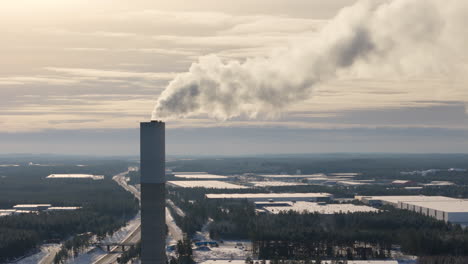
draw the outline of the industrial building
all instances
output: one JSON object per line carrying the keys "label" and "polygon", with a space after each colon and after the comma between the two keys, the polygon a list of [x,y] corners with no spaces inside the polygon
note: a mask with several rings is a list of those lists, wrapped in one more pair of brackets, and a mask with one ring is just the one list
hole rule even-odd
{"label": "industrial building", "polygon": [[379,210],[375,208],[368,206],[357,205],[349,204],[331,204],[308,202],[288,202],[286,206],[284,203],[279,203],[277,204],[273,203],[269,205],[264,205],[262,209],[265,213],[273,214],[277,214],[282,212],[286,212],[293,211],[299,213],[307,213],[330,214],[350,213],[365,212],[378,212]]}
{"label": "industrial building", "polygon": [[86,179],[99,180],[103,180],[105,176],[101,175],[97,175],[83,174],[52,174],[48,176],[45,178],[50,179]]}
{"label": "industrial building", "polygon": [[240,185],[230,183],[222,181],[209,180],[201,181],[203,180],[197,181],[193,180],[195,181],[168,181],[168,185],[173,186],[171,187],[188,188],[193,188],[224,189],[248,189],[248,187]]}
{"label": "industrial building", "polygon": [[366,185],[370,184],[368,182],[358,181],[339,181],[335,182],[339,185],[348,186],[359,186]]}
{"label": "industrial building", "polygon": [[165,247],[166,249],[165,195],[165,123],[158,121],[153,121],[149,122],[144,122],[140,124],[140,139],[141,179],[141,264],[166,264],[166,258]]}
{"label": "industrial building", "polygon": [[330,178],[326,177],[315,177],[313,178],[308,178],[306,179],[308,183],[315,184],[323,184],[331,180]]}
{"label": "industrial building", "polygon": [[435,187],[433,186],[437,187],[446,186],[451,186],[456,185],[452,182],[446,181],[433,181],[427,184],[424,184],[424,186],[429,187]]}
{"label": "industrial building", "polygon": [[11,209],[1,209],[0,212],[0,216],[5,216],[15,214],[32,213],[45,212],[66,211],[77,210],[82,208],[80,207],[54,207],[50,204],[19,204],[12,207],[14,208]]}
{"label": "industrial building", "polygon": [[411,196],[355,196],[355,199],[362,201],[364,203],[371,205],[390,205],[394,207],[398,208],[398,204],[401,202],[424,202],[447,201],[458,201],[458,199],[448,197],[440,196],[432,196],[416,195]]}
{"label": "industrial building", "polygon": [[0,209],[0,217],[12,215],[12,214],[16,213],[16,210],[14,209]]}
{"label": "industrial building", "polygon": [[437,201],[407,202],[400,202],[398,206],[400,209],[404,209],[419,213],[424,215],[429,216],[442,221],[460,224],[467,225],[468,223],[468,201],[464,200],[459,200],[455,201]]}
{"label": "industrial building", "polygon": [[46,211],[50,212],[57,211],[72,211],[77,210],[82,208],[80,207],[49,207]]}
{"label": "industrial building", "polygon": [[333,199],[333,195],[328,193],[245,193],[241,194],[206,194],[207,199],[235,199],[240,200],[244,199],[252,201],[309,201],[316,202],[325,201],[329,201]]}
{"label": "industrial building", "polygon": [[391,182],[392,185],[397,186],[413,186],[417,185],[417,183],[413,181],[409,180],[395,180]]}
{"label": "industrial building", "polygon": [[277,187],[292,186],[296,186],[307,185],[307,184],[299,182],[291,182],[273,181],[253,181],[248,183],[252,185],[255,187]]}
{"label": "industrial building", "polygon": [[[399,261],[395,260],[321,260],[321,264],[399,264]],[[203,264],[246,264],[245,260],[219,260],[214,259],[216,260],[208,260],[200,263]],[[267,260],[263,263],[268,264],[272,264],[275,262],[271,260]],[[263,264],[262,260],[254,260],[254,263]]]}
{"label": "industrial building", "polygon": [[229,178],[230,177],[219,175],[210,174],[204,173],[176,173],[175,172],[174,177],[183,179],[196,180],[228,180]]}
{"label": "industrial building", "polygon": [[298,180],[310,178],[315,177],[322,177],[325,175],[321,174],[311,174],[307,175],[299,174],[295,175],[277,174],[261,174],[256,176],[262,177],[267,179],[282,180]]}
{"label": "industrial building", "polygon": [[14,211],[15,210],[28,211],[42,211],[46,210],[52,206],[51,204],[20,204],[13,206]]}
{"label": "industrial building", "polygon": [[331,173],[330,175],[334,176],[349,177],[353,177],[361,175],[361,173],[358,173],[352,172],[350,173]]}
{"label": "industrial building", "polygon": [[468,201],[449,197],[439,196],[426,196],[421,195],[417,196],[356,196],[355,198],[370,205],[390,205],[396,208],[413,211],[442,221],[467,225],[468,223]]}

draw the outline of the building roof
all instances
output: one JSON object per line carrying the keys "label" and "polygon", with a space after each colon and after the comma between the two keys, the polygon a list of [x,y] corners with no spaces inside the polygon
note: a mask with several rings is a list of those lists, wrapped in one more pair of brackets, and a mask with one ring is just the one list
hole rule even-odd
{"label": "building roof", "polygon": [[53,205],[49,204],[19,204],[12,207],[15,208],[25,208],[42,207],[50,207]]}
{"label": "building roof", "polygon": [[364,182],[352,181],[343,181],[339,180],[341,181],[337,181],[337,184],[352,186],[368,185],[369,183]]}
{"label": "building roof", "polygon": [[338,176],[357,176],[361,174],[359,173],[332,173],[329,175]]}
{"label": "building roof", "polygon": [[307,178],[308,181],[325,181],[330,180],[330,178],[324,177],[315,177],[313,178]]}
{"label": "building roof", "polygon": [[394,184],[405,184],[412,183],[412,181],[408,180],[395,180],[391,183]]}
{"label": "building roof", "polygon": [[430,196],[418,195],[414,195],[412,196],[356,196],[356,199],[360,200],[364,199],[371,200],[378,200],[396,204],[399,202],[417,202],[422,201],[420,202],[427,201],[457,201],[458,199],[448,197],[440,196]]}
{"label": "building roof", "polygon": [[453,182],[445,181],[433,181],[428,184],[424,184],[424,186],[450,186],[455,184]]}
{"label": "building roof", "polygon": [[424,188],[422,187],[418,186],[420,187],[417,186],[415,187],[404,187],[404,189],[409,190],[420,190]]}
{"label": "building roof", "polygon": [[228,177],[226,176],[210,174],[205,173],[189,174],[176,173],[174,176],[178,178],[191,179],[228,179]]}
{"label": "building roof", "polygon": [[366,206],[357,205],[349,204],[326,204],[322,205],[318,203],[308,202],[297,202],[293,203],[292,202],[290,207],[285,207],[265,206],[264,210],[274,214],[282,212],[294,211],[300,213],[305,212],[309,213],[330,214],[346,213],[367,212],[378,212],[379,210],[372,207]]}
{"label": "building roof", "polygon": [[248,187],[240,185],[229,183],[222,181],[214,181],[208,180],[206,181],[168,181],[168,184],[174,187],[191,188],[204,188],[223,189],[248,189]]}
{"label": "building roof", "polygon": [[263,198],[267,199],[272,198],[309,198],[328,197],[332,197],[332,194],[326,193],[243,193],[239,194],[206,194],[206,197],[210,199],[238,199],[259,198]]}
{"label": "building roof", "polygon": [[304,178],[318,177],[322,177],[325,175],[321,174],[307,174],[309,175],[303,174],[292,175],[282,174],[259,174],[258,176],[264,177],[267,178]]}
{"label": "building roof", "polygon": [[190,175],[205,174],[209,174],[206,172],[177,172],[171,171],[172,173],[177,174],[183,174]]}
{"label": "building roof", "polygon": [[45,178],[52,179],[87,179],[87,178],[95,180],[100,180],[104,179],[104,176],[102,175],[81,174],[80,174],[51,174]]}
{"label": "building roof", "polygon": [[299,182],[291,182],[273,181],[254,181],[249,183],[252,184],[256,187],[269,187],[286,186],[292,186],[307,185],[307,184]]}
{"label": "building roof", "polygon": [[439,211],[448,212],[468,212],[468,201],[466,200],[456,200],[454,201],[425,201],[411,202],[407,202],[408,204],[431,209]]}
{"label": "building roof", "polygon": [[80,207],[50,207],[46,210],[53,211],[68,210],[77,210],[82,208]]}

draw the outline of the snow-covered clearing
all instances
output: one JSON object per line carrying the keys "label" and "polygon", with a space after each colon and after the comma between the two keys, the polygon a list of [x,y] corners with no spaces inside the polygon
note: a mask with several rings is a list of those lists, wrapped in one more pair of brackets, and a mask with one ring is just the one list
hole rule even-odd
{"label": "snow-covered clearing", "polygon": [[218,242],[220,247],[210,247],[210,251],[204,251],[194,250],[194,258],[197,263],[203,262],[209,260],[244,260],[248,257],[252,257],[251,246],[251,242],[249,241],[226,240],[222,242],[224,243]]}

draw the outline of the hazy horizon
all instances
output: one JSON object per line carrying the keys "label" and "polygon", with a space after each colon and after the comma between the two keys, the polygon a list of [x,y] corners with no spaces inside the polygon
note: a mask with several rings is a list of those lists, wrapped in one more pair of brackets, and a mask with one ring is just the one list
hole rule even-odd
{"label": "hazy horizon", "polygon": [[0,63],[0,153],[36,153],[118,155],[136,155],[139,151],[139,122],[151,119],[153,109],[167,121],[167,152],[171,155],[237,155],[303,153],[468,153],[468,95],[466,73],[466,34],[464,10],[467,4],[459,0],[448,3],[438,0],[388,1],[320,0],[275,0],[239,1],[235,4],[210,0],[191,1],[129,1],[121,0],[92,2],[76,0],[67,1],[49,0],[41,1],[24,0],[4,3],[0,12],[3,21],[0,25],[2,59]]}

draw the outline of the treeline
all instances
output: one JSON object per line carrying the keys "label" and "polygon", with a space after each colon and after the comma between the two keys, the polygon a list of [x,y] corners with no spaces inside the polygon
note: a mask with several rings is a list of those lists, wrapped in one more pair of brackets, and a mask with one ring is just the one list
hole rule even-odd
{"label": "treeline", "polygon": [[[77,239],[68,240],[78,234],[85,234],[89,232],[102,238],[118,229],[138,212],[138,201],[110,178],[113,175],[126,170],[128,163],[104,161],[103,164],[91,164],[87,167],[65,166],[48,167],[32,166],[7,168],[9,172],[4,178],[0,178],[0,209],[8,209],[18,203],[46,203],[55,206],[78,206],[83,208],[75,211],[41,212],[37,214],[23,214],[0,217],[0,262],[17,258],[35,250],[41,244],[45,242],[52,242],[65,241],[65,249],[71,243],[73,248],[79,248],[78,243],[86,247],[86,242]],[[96,181],[84,179],[45,179],[46,176],[53,173],[79,173],[102,174],[107,177],[103,180]],[[71,254],[66,249],[61,254]]]}
{"label": "treeline", "polygon": [[403,252],[413,255],[450,255],[457,256],[468,255],[468,232],[457,225],[446,224],[415,213],[403,210],[396,210],[389,208],[385,211],[378,213],[361,213],[328,215],[312,214],[284,213],[276,215],[267,215],[249,216],[247,207],[240,207],[237,214],[229,207],[229,213],[213,215],[215,221],[210,228],[210,234],[214,237],[235,237],[253,240],[254,248],[259,257],[263,259],[270,259],[274,257],[279,257],[287,259],[300,256],[304,259],[317,257],[326,258],[366,259],[371,258],[388,258],[392,245],[400,245]]}
{"label": "treeline", "polygon": [[[8,209],[17,204],[24,203],[51,203],[55,206],[64,206],[73,205],[78,202],[83,202],[85,198],[92,204],[96,195],[108,195],[105,193],[95,193],[91,196],[84,197],[83,194],[90,193],[90,191],[99,190],[106,192],[112,191],[112,187],[104,188],[112,181],[111,177],[116,174],[124,171],[133,164],[123,161],[104,161],[100,164],[93,160],[93,163],[87,164],[79,164],[83,167],[68,165],[54,165],[30,166],[26,165],[18,167],[0,167],[0,209]],[[76,179],[45,179],[49,174],[77,174],[75,173],[84,174],[104,175],[106,180]],[[50,164],[55,164],[51,160]]]}
{"label": "treeline", "polygon": [[71,239],[68,240],[64,242],[61,248],[57,253],[54,258],[54,264],[59,264],[63,263],[71,256],[77,257],[79,253],[83,252],[85,250],[89,247],[90,243],[91,238],[92,240],[93,234],[91,233],[86,233],[84,234],[80,234],[75,236]]}
{"label": "treeline", "polygon": [[[187,160],[179,160],[168,162],[167,167],[174,167],[174,171],[203,171],[216,174],[229,175],[247,173],[284,173],[295,174],[299,169],[303,174],[320,173],[353,172],[358,172],[363,173],[363,177],[368,178],[382,178],[397,179],[403,176],[399,173],[403,171],[425,170],[429,169],[468,168],[467,162],[468,158],[468,154],[357,154],[349,153],[351,154],[314,154],[292,155],[271,155],[244,157],[208,158]],[[441,177],[449,176],[459,183],[464,183],[468,184],[468,180],[465,173],[440,173]],[[425,179],[420,175],[418,179]]]}
{"label": "treeline", "polygon": [[357,259],[380,258],[388,258],[393,245],[400,245],[403,252],[413,255],[424,256],[468,256],[468,231],[457,225],[448,224],[413,212],[384,207],[382,212],[327,215],[313,214],[302,214],[290,212],[276,215],[256,215],[254,205],[248,201],[210,200],[203,198],[203,190],[195,189],[189,190],[185,189],[177,192],[170,191],[168,197],[185,212],[185,217],[176,216],[176,220],[183,231],[191,235],[205,224],[210,217],[214,220],[209,227],[210,235],[213,239],[248,239],[253,241],[255,251],[261,258],[270,259],[277,257],[281,259],[295,258],[299,256],[303,259],[314,259],[318,256],[322,259],[338,258]]}
{"label": "treeline", "polygon": [[[119,205],[120,209],[114,208],[115,209],[100,212],[92,209],[85,209],[69,212],[59,212],[49,213],[45,212],[37,214],[26,214],[3,217],[0,218],[0,262],[15,258],[25,254],[43,242],[56,241],[64,240],[71,236],[78,234],[90,232],[100,238],[104,238],[107,234],[111,234],[126,224],[129,219],[137,213],[138,204],[131,202],[126,202]],[[69,249],[79,250],[78,244],[79,240],[70,240],[70,248],[66,242],[64,248]],[[86,243],[81,243],[80,246],[86,246]]]}
{"label": "treeline", "polygon": [[204,199],[206,193],[267,193],[271,192],[276,193],[305,193],[324,192],[333,194],[335,198],[354,198],[356,194],[367,196],[384,195],[417,195],[438,196],[436,195],[458,198],[468,198],[468,186],[455,186],[433,187],[426,187],[421,190],[408,190],[397,187],[390,187],[386,185],[377,185],[347,186],[335,185],[337,186],[307,185],[302,185],[300,186],[285,186],[263,187],[244,189],[216,189],[194,188],[173,188],[168,185],[169,194],[177,196],[184,200]]}
{"label": "treeline", "polygon": [[186,238],[178,241],[176,247],[176,257],[170,257],[168,263],[171,264],[194,264],[195,262],[193,258],[192,244],[190,240]]}
{"label": "treeline", "polygon": [[418,258],[417,264],[464,264],[468,263],[468,257],[458,256],[425,256]]}
{"label": "treeline", "polygon": [[189,213],[184,216],[180,216],[170,205],[168,208],[174,220],[183,232],[191,236],[201,229],[208,219],[207,207],[198,203],[183,202],[178,205],[182,205],[181,210]]}

